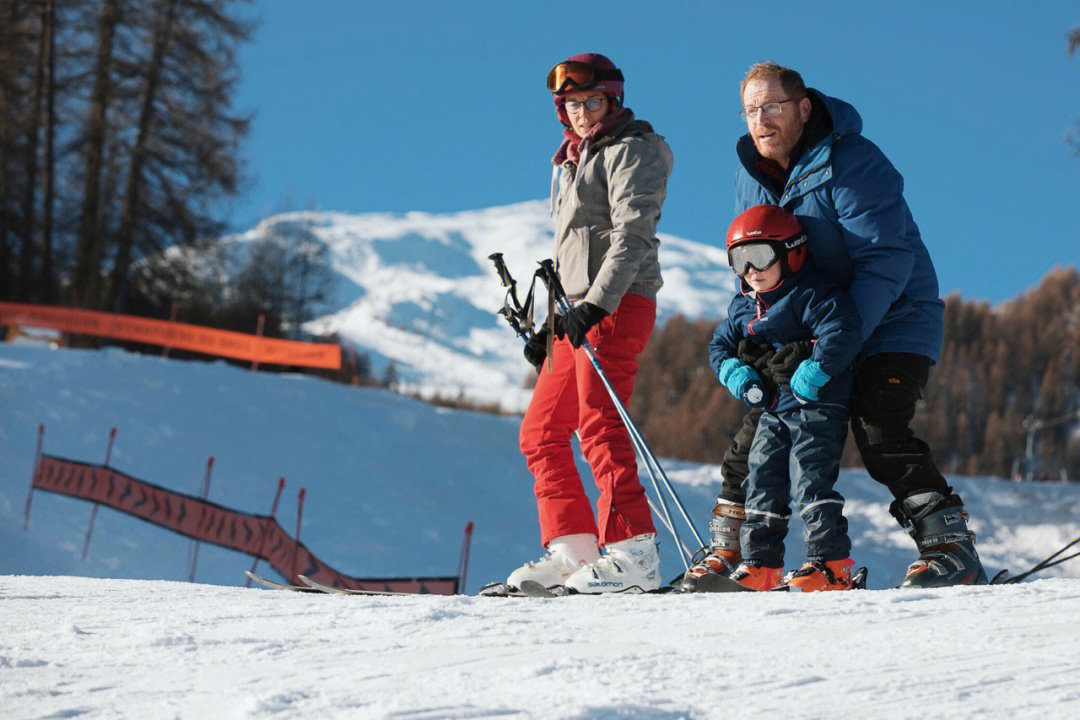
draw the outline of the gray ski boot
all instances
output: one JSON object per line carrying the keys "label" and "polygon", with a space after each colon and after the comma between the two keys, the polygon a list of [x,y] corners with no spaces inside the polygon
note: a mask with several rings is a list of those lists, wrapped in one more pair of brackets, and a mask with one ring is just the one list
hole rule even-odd
{"label": "gray ski boot", "polygon": [[927,588],[966,584],[986,584],[988,579],[975,548],[975,534],[968,529],[966,521],[968,516],[961,504],[948,504],[946,498],[937,492],[922,492],[894,504],[893,513],[907,532],[915,539],[920,553],[920,558],[909,566],[900,587]]}
{"label": "gray ski boot", "polygon": [[685,573],[680,585],[682,592],[696,592],[699,578],[709,574],[729,575],[741,561],[739,538],[740,529],[745,519],[744,506],[718,497],[717,503],[713,510],[714,517],[710,521],[711,538],[709,552],[703,559],[694,565]]}

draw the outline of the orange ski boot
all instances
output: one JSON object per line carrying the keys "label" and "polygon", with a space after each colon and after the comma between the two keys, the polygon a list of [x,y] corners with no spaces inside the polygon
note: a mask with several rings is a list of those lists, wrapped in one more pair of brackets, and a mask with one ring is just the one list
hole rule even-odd
{"label": "orange ski boot", "polygon": [[740,584],[751,590],[764,591],[773,590],[782,584],[783,576],[783,569],[760,566],[753,562],[745,561],[738,565],[729,577]]}
{"label": "orange ski boot", "polygon": [[745,511],[742,505],[717,497],[717,503],[712,512],[714,516],[709,524],[712,535],[708,555],[688,569],[680,584],[682,592],[695,592],[699,590],[699,582],[703,576],[714,574],[725,576],[730,575],[742,559],[740,550],[739,537],[740,528],[745,520]]}
{"label": "orange ski boot", "polygon": [[726,550],[713,548],[709,554],[699,562],[691,567],[685,574],[681,583],[681,587],[684,592],[692,592],[696,591],[699,579],[704,575],[715,574],[727,576],[731,574],[738,565],[742,557],[738,550]]}
{"label": "orange ski boot", "polygon": [[806,562],[803,566],[789,574],[784,581],[785,586],[791,591],[811,592],[818,591],[835,591],[852,589],[851,574],[851,568],[854,563],[849,557],[844,559],[828,561],[814,560]]}

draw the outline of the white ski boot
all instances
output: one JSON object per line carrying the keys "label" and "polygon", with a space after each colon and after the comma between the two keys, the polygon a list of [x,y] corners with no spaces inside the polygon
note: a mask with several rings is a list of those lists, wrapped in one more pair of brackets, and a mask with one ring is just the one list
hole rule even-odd
{"label": "white ski boot", "polygon": [[659,556],[654,533],[647,533],[626,540],[606,544],[604,555],[594,562],[582,567],[565,580],[565,586],[575,592],[585,594],[628,591],[643,592],[657,590],[661,584],[659,565]]}
{"label": "white ski boot", "polygon": [[599,559],[598,540],[597,536],[590,534],[575,534],[554,538],[548,543],[547,552],[543,558],[534,562],[528,562],[510,574],[506,582],[514,591],[520,589],[522,582],[527,580],[536,582],[546,588],[561,586],[575,571]]}

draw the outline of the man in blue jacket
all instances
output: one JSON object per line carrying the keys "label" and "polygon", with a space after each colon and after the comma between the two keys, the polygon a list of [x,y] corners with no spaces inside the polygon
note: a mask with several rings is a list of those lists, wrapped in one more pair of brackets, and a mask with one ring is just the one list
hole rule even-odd
{"label": "man in blue jacket", "polygon": [[[806,87],[798,72],[772,63],[758,63],[751,68],[741,84],[741,98],[749,132],[736,143],[739,162],[735,180],[736,214],[758,204],[775,204],[792,211],[807,232],[811,256],[847,291],[861,316],[863,349],[859,357],[849,415],[853,434],[868,473],[893,493],[892,514],[916,542],[921,556],[908,569],[902,586],[926,587],[987,582],[961,500],[936,467],[927,444],[909,429],[917,403],[942,346],[944,303],[940,300],[935,269],[903,196],[903,179],[879,148],[861,135],[862,119],[851,105]],[[722,501],[742,505],[747,455],[759,412],[751,412],[724,459]]]}

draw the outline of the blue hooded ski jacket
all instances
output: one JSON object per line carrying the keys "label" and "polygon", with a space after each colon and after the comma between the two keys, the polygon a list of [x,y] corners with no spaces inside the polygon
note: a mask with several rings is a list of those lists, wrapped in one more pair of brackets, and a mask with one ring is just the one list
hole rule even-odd
{"label": "blue hooded ski jacket", "polygon": [[[829,404],[847,407],[852,389],[853,377],[851,366],[860,349],[860,317],[849,297],[831,278],[808,263],[799,271],[785,278],[779,286],[769,291],[755,293],[745,281],[741,281],[741,291],[729,304],[727,318],[717,326],[708,347],[710,365],[716,375],[725,360],[738,357],[738,345],[741,338],[749,338],[776,350],[791,342],[814,339],[812,357],[831,378],[820,390],[818,402],[808,405]],[[787,410],[801,405],[794,395],[781,389],[768,410],[773,411]]]}
{"label": "blue hooded ski jacket", "polygon": [[809,98],[827,111],[833,130],[803,153],[792,168],[781,196],[776,195],[766,174],[757,165],[760,158],[748,133],[736,143],[740,163],[735,176],[736,214],[761,203],[785,207],[797,217],[808,235],[810,256],[849,294],[862,320],[863,357],[886,352],[916,353],[937,361],[942,346],[944,302],[940,299],[936,271],[903,195],[903,178],[879,148],[861,135],[862,119],[852,105],[810,89]]}

